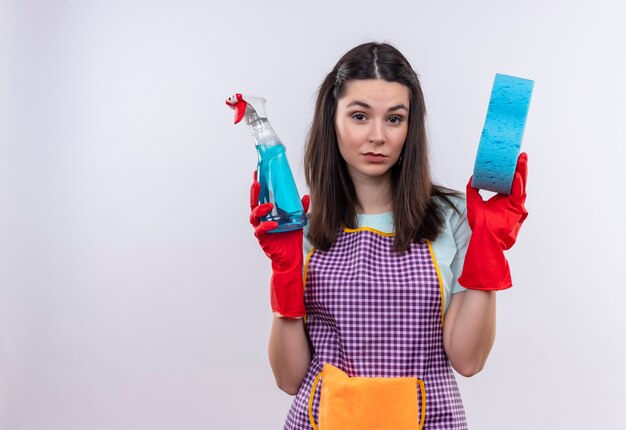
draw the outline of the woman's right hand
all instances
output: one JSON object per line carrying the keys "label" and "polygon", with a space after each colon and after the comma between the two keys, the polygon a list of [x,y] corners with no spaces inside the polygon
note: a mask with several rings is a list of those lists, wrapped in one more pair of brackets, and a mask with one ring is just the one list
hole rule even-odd
{"label": "woman's right hand", "polygon": [[[271,294],[271,304],[273,312],[279,316],[290,318],[299,318],[305,315],[303,295],[304,290],[302,273],[303,261],[303,229],[286,232],[276,233],[267,233],[277,227],[278,223],[274,221],[265,221],[261,222],[260,218],[270,213],[273,208],[273,203],[258,204],[260,189],[260,184],[257,180],[256,170],[253,175],[253,181],[250,191],[250,222],[254,228],[254,232],[263,250],[272,262],[272,277],[270,286]],[[308,211],[310,199],[309,195],[304,195],[302,201],[304,212]]]}

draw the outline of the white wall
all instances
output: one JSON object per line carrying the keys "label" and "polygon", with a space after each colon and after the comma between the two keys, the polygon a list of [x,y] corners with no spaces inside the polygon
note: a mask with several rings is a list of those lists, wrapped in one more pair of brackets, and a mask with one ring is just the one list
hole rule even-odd
{"label": "white wall", "polygon": [[458,377],[471,429],[614,428],[620,420],[626,363],[623,265],[623,197],[626,190],[624,117],[626,113],[625,7],[620,1],[575,2],[567,1],[381,2],[371,1],[262,2],[254,1],[10,1],[3,2],[0,17],[0,100],[0,428],[9,430],[202,429],[280,429],[292,398],[275,388],[266,352],[270,315],[267,285],[270,267],[248,226],[248,189],[257,157],[245,125],[234,126],[224,99],[236,91],[265,95],[271,121],[286,145],[301,191],[305,191],[301,161],[304,138],[311,119],[316,88],[342,54],[362,41],[390,41],[407,56],[421,77],[427,103],[435,175],[439,182],[462,190],[470,176],[494,76],[498,72],[536,80],[523,146],[529,156],[528,217],[515,248],[508,253],[516,286],[499,294],[498,338],[486,369],[475,378]]}

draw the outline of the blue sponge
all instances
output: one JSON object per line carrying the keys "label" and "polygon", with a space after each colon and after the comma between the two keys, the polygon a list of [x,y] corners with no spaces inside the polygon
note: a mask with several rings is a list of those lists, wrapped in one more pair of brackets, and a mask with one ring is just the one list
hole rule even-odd
{"label": "blue sponge", "polygon": [[519,154],[534,83],[535,81],[506,75],[496,74],[492,90],[487,114],[480,141],[474,168],[472,187],[509,195],[510,194],[517,161]]}

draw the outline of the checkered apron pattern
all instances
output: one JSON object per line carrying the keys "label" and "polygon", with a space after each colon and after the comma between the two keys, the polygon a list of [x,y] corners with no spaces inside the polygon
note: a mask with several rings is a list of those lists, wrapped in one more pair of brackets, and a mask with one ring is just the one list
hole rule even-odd
{"label": "checkered apron pattern", "polygon": [[[344,230],[339,232],[335,243],[327,252],[315,250],[310,257],[306,268],[305,304],[307,312],[306,326],[313,349],[312,361],[304,380],[288,414],[284,428],[290,430],[312,429],[308,412],[309,400],[314,379],[322,370],[324,363],[330,363],[352,376],[387,377],[415,377],[424,381],[426,392],[425,430],[444,429],[467,429],[464,411],[455,378],[443,347],[442,309],[442,294],[429,243],[413,244],[405,254],[392,254],[393,237],[367,229]],[[316,423],[323,377],[313,399],[313,415]],[[417,394],[421,411],[421,397]]]}

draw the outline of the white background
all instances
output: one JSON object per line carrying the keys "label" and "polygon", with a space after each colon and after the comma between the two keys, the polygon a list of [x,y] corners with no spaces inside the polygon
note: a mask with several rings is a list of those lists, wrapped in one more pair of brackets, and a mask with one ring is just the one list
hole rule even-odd
{"label": "white background", "polygon": [[0,18],[0,426],[2,430],[280,429],[292,398],[276,389],[266,353],[271,316],[268,295],[269,263],[257,244],[248,221],[248,191],[257,156],[245,124],[235,125],[224,100],[236,91],[266,96],[269,117],[285,144],[301,191],[305,191],[301,152],[312,114],[317,87],[344,52],[365,41],[389,41],[404,53],[420,76],[426,98],[435,180],[462,191],[471,173],[495,72],[536,80],[523,146],[529,156],[528,207],[530,215],[509,258],[515,287],[498,295],[498,339],[485,370],[473,378],[458,377],[471,429],[599,429],[620,427],[625,384],[624,233],[626,77],[626,10],[620,1],[475,1],[471,2],[379,1],[262,2],[258,1],[3,1]]}

